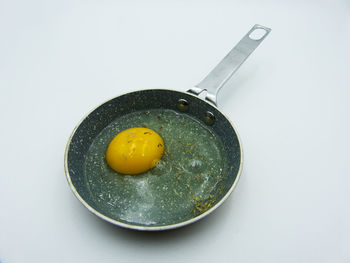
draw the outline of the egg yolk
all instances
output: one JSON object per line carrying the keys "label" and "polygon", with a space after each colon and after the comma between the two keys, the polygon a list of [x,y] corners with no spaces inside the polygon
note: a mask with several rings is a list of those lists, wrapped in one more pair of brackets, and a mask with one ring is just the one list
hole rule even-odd
{"label": "egg yolk", "polygon": [[159,134],[152,130],[147,128],[138,127],[136,128],[131,128],[123,131],[116,135],[110,143],[107,149],[106,156],[107,162],[112,169],[123,174],[140,174],[154,167],[161,158],[164,151],[164,143]]}

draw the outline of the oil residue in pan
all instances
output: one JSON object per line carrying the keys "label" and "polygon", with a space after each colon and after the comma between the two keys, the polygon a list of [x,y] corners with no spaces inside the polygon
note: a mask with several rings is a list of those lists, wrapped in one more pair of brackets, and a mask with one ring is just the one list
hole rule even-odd
{"label": "oil residue in pan", "polygon": [[[170,110],[149,110],[151,111],[134,112],[117,119],[110,124],[96,137],[87,153],[84,170],[88,187],[97,207],[107,215],[112,218],[123,222],[144,225],[163,225],[174,224],[188,220],[204,212],[214,205],[219,200],[224,190],[226,177],[225,173],[228,169],[223,145],[219,138],[203,124],[187,115]],[[161,160],[156,167],[141,175],[122,175],[112,170],[107,164],[105,158],[105,153],[109,143],[116,134],[131,127],[145,127],[153,129],[163,138],[165,145],[165,151]]]}

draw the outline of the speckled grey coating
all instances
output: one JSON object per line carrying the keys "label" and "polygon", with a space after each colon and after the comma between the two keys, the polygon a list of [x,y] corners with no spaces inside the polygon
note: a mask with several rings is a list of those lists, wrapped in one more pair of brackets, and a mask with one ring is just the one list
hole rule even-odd
{"label": "speckled grey coating", "polygon": [[[66,150],[66,170],[67,176],[73,190],[78,197],[88,209],[109,222],[122,226],[142,230],[159,230],[168,229],[184,225],[187,222],[165,221],[159,224],[163,227],[152,226],[139,224],[119,222],[118,218],[112,217],[101,210],[92,197],[84,173],[84,165],[89,148],[98,134],[115,119],[132,112],[142,111],[156,109],[167,109],[178,111],[178,103],[179,99],[185,99],[188,103],[188,109],[187,114],[205,123],[205,118],[208,110],[215,115],[215,122],[209,127],[221,140],[225,149],[227,164],[225,173],[227,176],[223,190],[220,194],[219,198],[226,198],[238,178],[241,167],[241,150],[238,137],[234,129],[231,124],[219,110],[210,104],[192,95],[182,92],[167,90],[143,90],[126,94],[115,98],[101,105],[88,115],[80,124],[73,133]],[[215,203],[205,214],[216,208],[221,203],[219,199]],[[201,218],[201,215],[193,214],[193,217]],[[196,221],[190,219],[186,221],[189,223]]]}

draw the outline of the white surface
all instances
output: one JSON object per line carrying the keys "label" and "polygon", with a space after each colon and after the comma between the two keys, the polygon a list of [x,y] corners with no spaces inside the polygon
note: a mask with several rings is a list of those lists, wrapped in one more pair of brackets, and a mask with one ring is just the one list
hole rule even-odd
{"label": "white surface", "polygon": [[[12,1],[0,0],[0,122],[0,156],[1,160],[0,191],[0,263],[21,262],[289,262],[350,262],[350,174],[349,159],[350,135],[349,115],[350,5],[347,1],[162,1]],[[198,223],[176,231],[156,233],[143,233],[124,230],[106,223],[89,213],[72,194],[66,182],[63,167],[63,153],[70,133],[81,118],[95,106],[108,99],[128,91],[146,88],[165,88],[185,90],[200,81],[256,22],[272,28],[272,32],[219,94],[219,107],[235,124],[241,136],[245,155],[243,175],[233,195],[213,214]]]}

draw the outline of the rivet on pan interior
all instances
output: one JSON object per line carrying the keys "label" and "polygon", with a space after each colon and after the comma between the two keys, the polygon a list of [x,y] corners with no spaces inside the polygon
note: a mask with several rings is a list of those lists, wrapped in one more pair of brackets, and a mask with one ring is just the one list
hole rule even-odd
{"label": "rivet on pan interior", "polygon": [[187,100],[183,99],[179,99],[178,102],[177,108],[182,112],[187,112],[189,108],[189,104]]}
{"label": "rivet on pan interior", "polygon": [[215,117],[213,113],[209,111],[208,110],[205,114],[204,121],[206,124],[210,126],[214,124],[215,120]]}

